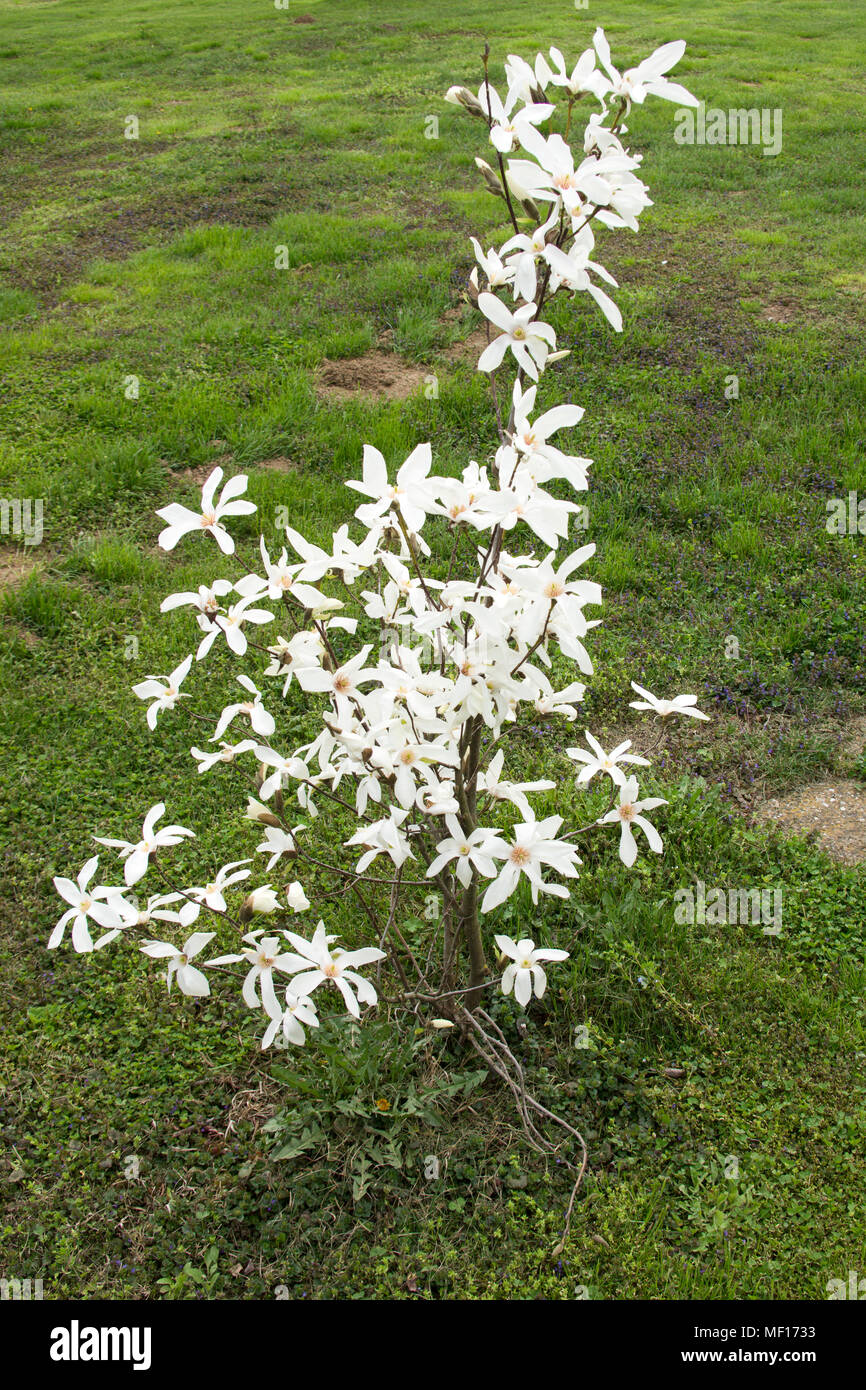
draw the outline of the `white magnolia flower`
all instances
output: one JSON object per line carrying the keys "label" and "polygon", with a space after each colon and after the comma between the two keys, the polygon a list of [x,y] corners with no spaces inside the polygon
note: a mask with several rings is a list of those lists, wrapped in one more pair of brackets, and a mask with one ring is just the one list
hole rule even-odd
{"label": "white magnolia flower", "polygon": [[364,826],[344,843],[348,845],[359,845],[364,847],[366,852],[360,858],[356,866],[356,873],[363,874],[379,854],[385,853],[389,856],[396,867],[400,867],[407,859],[414,857],[407,840],[400,827],[409,812],[399,807],[392,807],[389,816]]}
{"label": "white magnolia flower", "polygon": [[375,677],[375,670],[365,668],[364,664],[372,648],[366,644],[358,654],[335,670],[327,670],[323,668],[312,668],[300,669],[295,673],[299,684],[306,691],[332,695],[339,704],[359,695],[359,686]]}
{"label": "white magnolia flower", "polygon": [[483,314],[501,331],[483,351],[478,363],[478,371],[493,372],[501,365],[506,352],[510,349],[519,365],[534,381],[539,379],[539,369],[543,369],[551,347],[555,347],[556,337],[554,330],[547,324],[533,319],[537,306],[533,303],[522,305],[512,313],[496,296],[482,292],[477,301]]}
{"label": "white magnolia flower", "polygon": [[550,56],[557,70],[551,73],[551,80],[554,85],[561,87],[572,97],[577,97],[584,93],[590,93],[602,101],[610,90],[610,83],[595,65],[595,53],[592,48],[584,50],[569,76],[564,57],[558,48],[550,47]]}
{"label": "white magnolia flower", "polygon": [[434,877],[447,865],[454,862],[456,875],[465,888],[471,883],[474,870],[488,878],[494,877],[497,872],[496,864],[487,847],[493,836],[489,829],[478,827],[469,834],[465,834],[456,816],[447,814],[445,819],[450,835],[441,839],[436,846],[436,855],[427,870],[427,877]]}
{"label": "white magnolia flower", "polygon": [[510,54],[504,66],[509,90],[515,91],[525,103],[530,103],[542,95],[551,78],[550,68],[541,54],[537,55],[534,67],[518,55]]}
{"label": "white magnolia flower", "polygon": [[201,585],[196,592],[180,592],[167,596],[160,605],[160,611],[165,612],[187,605],[194,607],[200,616],[212,619],[222,607],[221,600],[232,591],[233,586],[230,580],[217,579],[209,586]]}
{"label": "white magnolia flower", "polygon": [[48,949],[55,949],[60,945],[67,925],[72,924],[71,938],[74,951],[81,953],[91,952],[94,948],[88,925],[90,919],[109,932],[119,930],[124,924],[124,920],[117,906],[105,899],[114,899],[120,894],[120,889],[104,887],[89,888],[89,884],[98,866],[98,856],[94,856],[86,862],[78,875],[77,882],[58,875],[53,880],[56,891],[70,906],[57,923],[48,941]]}
{"label": "white magnolia flower", "polygon": [[618,284],[599,263],[589,260],[586,247],[576,242],[567,254],[557,247],[551,245],[545,249],[544,257],[551,269],[551,286],[555,291],[560,285],[576,292],[587,291],[598,305],[616,332],[621,332],[623,326],[622,313],[614,301],[591,280],[588,271],[591,270],[613,285]]}
{"label": "white magnolia flower", "polygon": [[210,995],[210,985],[202,971],[190,964],[190,960],[200,953],[207,943],[213,938],[214,934],[198,932],[191,935],[180,949],[172,944],[161,941],[145,941],[139,949],[152,958],[168,960],[167,983],[169,991],[175,975],[181,992],[188,996],[203,997]]}
{"label": "white magnolia flower", "polygon": [[286,780],[304,778],[308,776],[307,766],[301,759],[293,755],[281,755],[269,747],[256,745],[256,756],[261,763],[274,769],[273,773],[261,783],[260,793],[264,800],[268,800],[278,788],[285,784]]}
{"label": "white magnolia flower", "polygon": [[559,962],[569,957],[568,951],[553,948],[536,949],[532,939],[524,938],[516,943],[508,936],[496,935],[494,939],[502,955],[509,957],[512,963],[505,969],[501,984],[502,992],[507,995],[513,991],[516,1001],[525,1008],[534,994],[539,1000],[546,990],[547,978],[540,962],[547,961]]}
{"label": "white magnolia flower", "polygon": [[199,616],[198,622],[205,630],[205,636],[197,648],[196,659],[200,661],[207,655],[220,634],[224,635],[228,647],[235,655],[244,656],[249,645],[243,629],[244,624],[249,623],[260,625],[273,621],[275,615],[264,609],[249,607],[254,601],[256,595],[248,595],[211,619],[204,615]]}
{"label": "white magnolia flower", "polygon": [[577,711],[574,706],[583,701],[586,689],[585,683],[573,682],[560,691],[555,691],[547,677],[535,668],[528,668],[527,673],[527,682],[532,688],[531,699],[536,712],[544,716],[560,714],[572,723],[577,717]]}
{"label": "white magnolia flower", "polygon": [[146,718],[148,725],[153,731],[156,727],[158,714],[165,709],[173,709],[179,698],[190,698],[187,694],[181,692],[180,687],[191,667],[192,655],[190,655],[167,677],[147,677],[146,680],[132,687],[133,693],[140,699],[153,701],[147,709]]}
{"label": "white magnolia flower", "polygon": [[298,581],[314,584],[330,572],[338,573],[350,585],[359,575],[373,564],[376,550],[375,536],[368,535],[359,546],[349,539],[348,525],[343,525],[333,535],[333,547],[330,553],[308,541],[291,527],[286,527],[286,537],[301,558],[302,563],[296,567]]}
{"label": "white magnolia flower", "polygon": [[548,220],[531,234],[519,233],[509,239],[502,247],[502,256],[510,252],[509,264],[513,265],[513,271],[515,298],[519,295],[525,301],[532,302],[536,299],[537,281],[536,265],[539,259],[544,256],[548,234],[553,235],[558,218],[555,207]]}
{"label": "white magnolia flower", "polygon": [[534,820],[513,826],[514,842],[509,843],[497,837],[492,838],[488,845],[489,852],[495,857],[506,861],[499,875],[486,891],[482,904],[482,912],[489,912],[508,898],[514,891],[522,874],[526,876],[530,884],[533,903],[537,903],[539,891],[563,898],[570,896],[564,885],[545,883],[541,871],[544,866],[549,866],[564,877],[577,878],[578,874],[575,864],[580,862],[572,845],[554,838],[562,823],[562,817],[552,816],[538,822]]}
{"label": "white magnolia flower", "polygon": [[300,1046],[305,1045],[304,1027],[318,1027],[319,1023],[314,1000],[304,995],[300,996],[296,994],[290,984],[285,993],[285,1009],[278,1007],[276,1014],[271,1016],[271,1020],[262,1039],[261,1047],[263,1051],[273,1043],[280,1031],[287,1042]]}
{"label": "white magnolia flower", "polygon": [[256,847],[257,852],[265,853],[271,856],[267,864],[267,871],[271,870],[282,855],[287,853],[294,854],[296,849],[294,832],[287,832],[278,826],[266,825],[265,830],[265,840]]}
{"label": "white magnolia flower", "polygon": [[454,793],[453,783],[441,781],[432,776],[427,778],[424,785],[418,790],[416,800],[417,807],[428,815],[445,815],[450,814],[457,815],[459,811],[459,802]]}
{"label": "white magnolia flower", "polygon": [[258,823],[274,827],[279,827],[281,823],[279,818],[267,807],[254,798],[250,796],[247,803],[247,808],[244,814],[244,819],[250,819]]}
{"label": "white magnolia flower", "polygon": [[[546,138],[531,125],[521,128],[521,144],[533,158],[529,160],[514,159],[509,161],[507,174],[509,186],[523,189],[534,198],[552,202],[557,208],[561,204],[572,218],[583,216],[586,203],[605,206],[610,200],[610,189],[603,176],[604,167],[598,159],[584,158],[576,168],[573,152],[560,134],[554,134]],[[625,164],[632,165],[635,160],[625,159]]]}
{"label": "white magnolia flower", "polygon": [[191,753],[198,763],[198,771],[201,775],[218,763],[232,763],[241,753],[254,750],[257,746],[255,741],[247,739],[233,745],[223,742],[218,752],[212,752],[203,751],[196,747],[191,748]]}
{"label": "white magnolia flower", "polygon": [[487,279],[489,290],[501,288],[512,283],[514,276],[514,265],[505,265],[495,250],[491,248],[485,256],[478,241],[475,237],[470,237],[478,263]]}
{"label": "white magnolia flower", "polygon": [[245,715],[249,720],[253,731],[262,737],[269,738],[275,731],[276,726],[273,716],[263,707],[261,693],[248,676],[242,675],[237,677],[239,684],[252,695],[253,699],[240,702],[225,707],[221,715],[211,742],[219,742],[228,726],[239,714]]}
{"label": "white magnolia flower", "polygon": [[678,62],[685,52],[686,44],[681,40],[668,43],[655,50],[653,54],[638,65],[622,74],[612,65],[609,45],[603,30],[599,27],[594,34],[593,42],[600,61],[610,79],[612,96],[624,98],[629,102],[643,103],[647,95],[655,95],[685,106],[699,106],[699,101],[682,85],[668,81],[663,75]]}
{"label": "white magnolia flower", "polygon": [[170,550],[174,548],[181,537],[193,531],[204,530],[212,535],[224,554],[234,553],[234,542],[228,531],[220,524],[223,517],[252,514],[256,509],[255,504],[249,501],[238,500],[246,490],[248,480],[245,475],[237,475],[225,483],[218,503],[214,502],[215,492],[223,477],[223,469],[217,466],[203,485],[200,514],[195,513],[180,504],[173,503],[155,513],[169,524],[159,535],[158,542],[163,549]]}
{"label": "white magnolia flower", "polygon": [[520,456],[519,466],[526,469],[538,484],[554,478],[564,477],[575,490],[585,490],[587,486],[587,470],[591,463],[590,459],[567,455],[549,442],[550,436],[564,428],[572,428],[581,420],[585,409],[572,404],[561,405],[544,412],[532,421],[530,417],[535,405],[537,387],[532,386],[524,390],[517,379],[513,391],[514,421],[511,437],[512,446]]}
{"label": "white magnolia flower", "polygon": [[547,779],[521,783],[515,783],[501,777],[504,761],[504,750],[500,748],[494,756],[486,769],[480,771],[477,778],[477,788],[479,793],[483,793],[495,800],[509,802],[518,807],[527,822],[533,820],[533,810],[525,795],[528,791],[543,791],[555,789],[556,783]]}
{"label": "white magnolia flower", "polygon": [[669,803],[661,798],[650,798],[638,801],[638,783],[636,777],[629,777],[620,788],[620,805],[602,817],[601,824],[620,822],[621,830],[619,854],[622,861],[628,868],[633,865],[637,856],[637,846],[632,827],[639,826],[645,834],[651,850],[656,853],[662,853],[663,843],[657,830],[641,813]]}
{"label": "white magnolia flower", "polygon": [[186,890],[188,896],[201,905],[205,906],[214,912],[225,913],[227,908],[223,890],[235,883],[246,880],[252,871],[241,866],[252,862],[249,858],[227,864],[221,867],[213,881],[202,887],[192,887]]}
{"label": "white magnolia flower", "polygon": [[178,844],[184,837],[195,838],[195,833],[178,825],[170,825],[157,830],[156,823],[165,812],[165,803],[157,803],[148,812],[144,820],[141,840],[137,843],[101,837],[94,837],[98,843],[119,850],[121,858],[125,860],[124,878],[127,886],[131,887],[142,878],[147,870],[150,858],[160,849]]}
{"label": "white magnolia flower", "polygon": [[652,710],[664,719],[676,714],[680,714],[703,720],[709,720],[710,716],[703,713],[696,708],[697,696],[690,694],[684,694],[676,696],[671,700],[657,698],[648,691],[631,681],[631,688],[640,695],[644,697],[642,700],[630,702],[630,707],[642,710]]}
{"label": "white magnolia flower", "polygon": [[593,751],[589,752],[583,749],[575,748],[566,749],[567,755],[574,760],[584,764],[577,777],[577,783],[587,783],[598,773],[607,773],[617,785],[623,786],[627,776],[619,765],[620,762],[636,765],[649,766],[649,761],[641,756],[628,754],[627,750],[632,746],[630,739],[622,742],[608,754],[587,729],[585,736]]}
{"label": "white magnolia flower", "polygon": [[319,922],[311,943],[287,929],[284,934],[303,959],[303,964],[314,967],[293,976],[292,988],[297,996],[307,996],[322,984],[332,983],[340,991],[349,1013],[356,1018],[360,1017],[359,1003],[374,1005],[378,997],[374,986],[357,973],[354,967],[374,963],[385,958],[386,952],[374,947],[367,947],[352,951],[332,948],[329,943],[333,939],[326,936],[324,922]]}
{"label": "white magnolia flower", "polygon": [[[553,105],[543,103],[525,102],[522,94],[520,82],[509,89],[504,103],[492,85],[485,82],[478,91],[478,100],[485,115],[491,118],[490,141],[500,153],[509,153],[518,142],[521,123],[537,124],[549,118],[555,109]],[[519,101],[524,101],[523,105],[515,112],[515,107]]]}
{"label": "white magnolia flower", "polygon": [[416,532],[424,525],[431,498],[427,481],[432,459],[431,444],[422,442],[413,450],[397,472],[395,482],[389,484],[386,461],[380,451],[369,445],[364,445],[362,481],[348,480],[347,486],[373,499],[370,503],[359,507],[355,514],[364,525],[371,527],[395,507],[399,511],[409,531]]}
{"label": "white magnolia flower", "polygon": [[249,945],[238,954],[230,954],[214,958],[206,963],[209,967],[248,961],[250,968],[243,983],[242,996],[249,1009],[263,1006],[272,1018],[282,1012],[277,1002],[273,978],[274,969],[288,975],[309,968],[307,960],[291,952],[282,951],[280,939],[275,936],[260,937],[256,931],[242,937]]}

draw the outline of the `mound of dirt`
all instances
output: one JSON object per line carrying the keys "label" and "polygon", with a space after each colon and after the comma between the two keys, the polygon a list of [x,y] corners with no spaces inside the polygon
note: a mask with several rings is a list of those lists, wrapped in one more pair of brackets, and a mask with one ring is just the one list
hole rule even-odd
{"label": "mound of dirt", "polygon": [[395,355],[373,350],[359,358],[332,361],[324,358],[320,365],[317,380],[317,389],[322,396],[336,400],[348,400],[360,395],[366,395],[394,400],[407,398],[420,389],[429,373],[420,368],[408,365]]}

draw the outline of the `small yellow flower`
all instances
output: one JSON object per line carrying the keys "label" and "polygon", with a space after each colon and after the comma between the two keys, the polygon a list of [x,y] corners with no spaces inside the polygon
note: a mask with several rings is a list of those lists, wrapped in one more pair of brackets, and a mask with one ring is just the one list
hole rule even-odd
{"label": "small yellow flower", "polygon": [[376,1108],[382,1112],[386,1112],[390,1110],[390,1104],[388,1100],[384,1098],[379,1098],[376,1102]]}

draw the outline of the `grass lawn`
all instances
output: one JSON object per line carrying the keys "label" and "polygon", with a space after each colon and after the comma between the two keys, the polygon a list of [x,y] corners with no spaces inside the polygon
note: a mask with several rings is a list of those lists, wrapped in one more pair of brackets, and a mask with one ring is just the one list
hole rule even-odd
{"label": "grass lawn", "polygon": [[[862,135],[866,31],[842,0],[745,6],[735,0],[594,0],[585,12],[557,0],[388,3],[153,0],[0,0],[0,496],[45,499],[42,545],[0,538],[0,689],[4,743],[2,791],[0,1274],[43,1279],[46,1298],[399,1298],[824,1299],[828,1280],[866,1269],[864,1055],[866,876],[753,820],[766,795],[843,775],[866,781],[866,761],[846,762],[848,730],[866,711],[866,539],[827,534],[827,500],[866,491]],[[453,346],[479,326],[461,295],[475,233],[487,248],[508,234],[475,172],[480,128],[440,98],[453,82],[477,87],[481,45],[490,41],[496,82],[505,56],[560,45],[572,65],[600,22],[625,67],[673,36],[689,43],[676,77],[712,107],[781,109],[783,147],[677,145],[671,104],[636,106],[628,123],[654,202],[638,235],[599,236],[598,257],[618,279],[626,330],[617,337],[583,300],[556,308],[552,322],[572,355],[546,378],[544,405],[567,398],[587,407],[574,447],[592,459],[588,533],[606,599],[585,712],[592,731],[621,730],[632,678],[660,693],[693,690],[715,722],[679,733],[656,762],[648,788],[671,803],[656,816],[667,851],[625,872],[609,839],[590,850],[572,900],[544,907],[544,939],[572,953],[520,1032],[511,1000],[495,1006],[539,1093],[585,1132],[592,1158],[564,1249],[554,1258],[572,1183],[567,1168],[527,1151],[506,1098],[448,1038],[407,1031],[387,1002],[353,1038],[337,1022],[305,1053],[260,1055],[243,1005],[181,1001],[131,948],[84,959],[44,948],[60,909],[50,879],[81,867],[97,834],[125,836],[155,799],[207,839],[178,851],[179,872],[202,873],[252,852],[254,829],[221,816],[226,783],[196,776],[188,724],[164,716],[154,737],[129,686],[174,666],[189,648],[188,614],[158,615],[162,596],[213,579],[215,550],[158,551],[156,507],[197,497],[201,469],[246,470],[260,512],[232,529],[277,538],[280,507],[311,540],[326,541],[355,505],[344,487],[368,441],[396,460],[429,438],[439,472],[491,453],[495,436],[483,380]],[[315,389],[319,362],[356,358],[378,345],[439,383],[405,401],[325,398]],[[783,891],[783,929],[676,922],[674,894],[693,883]],[[575,731],[554,719],[509,740],[518,768],[567,779],[554,809],[580,810],[563,752]],[[312,727],[295,686],[281,726],[291,747]],[[513,899],[502,930],[529,930],[535,910]],[[208,670],[215,707],[234,675],[228,658]]]}

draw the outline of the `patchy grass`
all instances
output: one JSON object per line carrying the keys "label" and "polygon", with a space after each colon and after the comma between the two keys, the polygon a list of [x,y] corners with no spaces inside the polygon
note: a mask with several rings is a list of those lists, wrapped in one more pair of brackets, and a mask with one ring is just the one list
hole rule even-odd
{"label": "patchy grass", "polygon": [[[627,1298],[824,1297],[826,1281],[863,1267],[864,878],[745,815],[756,801],[840,769],[850,722],[864,710],[864,540],[826,532],[827,500],[866,487],[862,414],[864,186],[857,180],[864,49],[845,4],[786,0],[743,22],[733,0],[667,5],[663,15],[632,0],[590,17],[555,4],[389,5],[387,24],[342,0],[306,0],[311,24],[269,7],[213,0],[204,34],[198,4],[0,3],[2,225],[0,229],[0,495],[45,498],[45,539],[35,555],[4,540],[0,675],[6,745],[2,831],[4,1274],[45,1278],[46,1296],[254,1298],[276,1290],[321,1297]],[[488,405],[465,350],[478,324],[461,300],[470,230],[491,244],[500,210],[475,183],[478,128],[440,100],[451,81],[477,82],[479,47],[489,37],[495,58],[554,42],[575,58],[599,21],[629,61],[676,34],[690,43],[681,78],[711,106],[782,108],[783,151],[675,144],[673,107],[651,103],[629,120],[655,202],[639,237],[599,238],[599,257],[617,277],[627,329],[617,340],[584,304],[558,309],[554,325],[572,355],[544,387],[544,405],[566,396],[587,407],[577,447],[594,460],[588,522],[607,596],[586,720],[601,729],[622,720],[630,677],[655,690],[694,689],[717,723],[677,734],[656,759],[667,854],[629,877],[607,849],[589,850],[578,896],[545,915],[545,933],[573,957],[522,1033],[507,1001],[496,1014],[543,1095],[566,1103],[590,1141],[593,1166],[560,1259],[552,1260],[571,1186],[564,1165],[543,1166],[524,1150],[503,1097],[448,1040],[404,1036],[387,1002],[338,1071],[327,1049],[261,1060],[242,1009],[180,1005],[131,951],[84,962],[43,950],[57,911],[50,878],[87,858],[91,834],[122,831],[164,789],[174,818],[203,830],[219,816],[220,785],[189,768],[189,730],[177,719],[150,737],[128,687],[147,672],[172,668],[188,636],[181,616],[158,620],[161,596],[212,578],[212,557],[156,553],[154,508],[191,497],[212,463],[246,471],[268,535],[282,506],[316,540],[340,524],[365,440],[395,458],[430,437],[438,460],[483,459],[493,446]],[[784,931],[675,921],[675,895],[692,882],[784,890]],[[367,393],[331,401],[317,391],[323,363],[348,365],[374,352],[438,382],[400,402]],[[542,724],[513,739],[514,757],[537,776],[562,765],[570,731]],[[234,824],[215,833],[213,864],[242,852],[249,835]],[[305,710],[289,705],[286,738],[304,728]]]}

